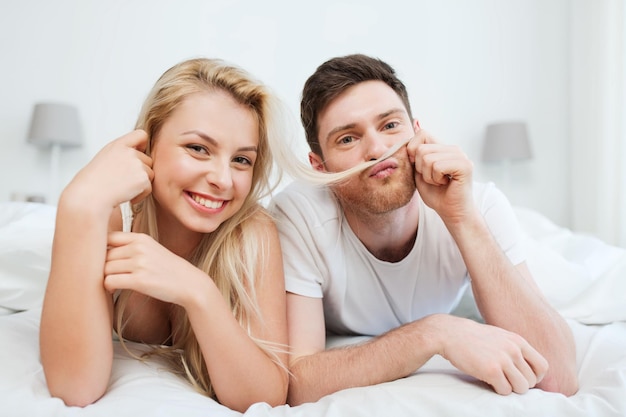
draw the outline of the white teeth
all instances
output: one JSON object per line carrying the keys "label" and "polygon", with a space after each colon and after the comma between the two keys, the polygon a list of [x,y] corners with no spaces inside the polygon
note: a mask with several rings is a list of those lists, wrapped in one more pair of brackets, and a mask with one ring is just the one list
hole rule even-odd
{"label": "white teeth", "polygon": [[206,199],[194,194],[192,194],[192,197],[194,201],[208,208],[215,209],[221,208],[225,202],[221,201],[214,201]]}

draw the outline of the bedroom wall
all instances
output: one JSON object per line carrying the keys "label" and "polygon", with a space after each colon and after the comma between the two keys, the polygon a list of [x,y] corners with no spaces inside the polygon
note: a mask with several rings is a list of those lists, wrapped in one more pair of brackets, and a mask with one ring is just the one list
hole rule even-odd
{"label": "bedroom wall", "polygon": [[604,0],[592,3],[582,0],[577,0],[572,3],[570,26],[572,48],[570,54],[571,69],[570,74],[570,115],[571,167],[570,176],[572,185],[571,224],[575,230],[594,234],[606,242],[626,246],[626,133],[626,6],[623,0]]}
{"label": "bedroom wall", "polygon": [[[535,208],[559,224],[569,227],[568,126],[568,0],[464,0],[348,1],[320,0],[303,4],[286,1],[263,1],[151,0],[88,2],[77,0],[24,0],[0,5],[0,35],[3,64],[0,69],[2,92],[0,133],[3,147],[0,157],[0,201],[8,201],[14,195],[45,194],[49,187],[48,153],[25,143],[32,105],[37,101],[52,100],[73,103],[80,108],[86,145],[81,149],[63,151],[60,183],[64,184],[107,142],[131,129],[145,94],[159,75],[172,64],[193,56],[218,56],[241,65],[272,86],[297,115],[299,94],[302,84],[315,67],[331,56],[359,52],[379,56],[394,66],[409,88],[415,117],[442,141],[460,145],[475,162],[477,180],[494,180],[502,185],[514,204]],[[505,183],[499,166],[485,166],[479,161],[481,141],[486,123],[503,119],[527,120],[535,158],[512,166],[510,183]],[[304,138],[298,151],[305,159]]]}

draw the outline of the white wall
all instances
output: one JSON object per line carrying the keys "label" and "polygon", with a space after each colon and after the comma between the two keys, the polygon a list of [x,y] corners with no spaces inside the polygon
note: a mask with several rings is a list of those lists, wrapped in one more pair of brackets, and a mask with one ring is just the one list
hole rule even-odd
{"label": "white wall", "polygon": [[624,162],[626,158],[626,7],[623,0],[604,0],[592,2],[587,0],[574,0],[571,6],[570,34],[572,42],[570,84],[571,167],[570,176],[572,185],[571,226],[577,231],[594,234],[607,242],[626,247],[626,170]]}
{"label": "white wall", "polygon": [[[2,98],[0,105],[2,151],[0,155],[0,201],[7,201],[15,191],[22,194],[46,193],[48,186],[47,154],[25,143],[31,109],[36,101],[57,100],[76,104],[80,108],[87,145],[82,149],[63,152],[61,178],[63,185],[106,143],[131,129],[146,93],[158,76],[172,64],[192,56],[217,56],[239,64],[272,86],[297,114],[300,90],[305,80],[321,62],[333,56],[356,52],[378,56],[394,66],[408,86],[416,118],[442,141],[461,145],[476,163],[476,178],[500,180],[498,167],[485,167],[479,162],[481,140],[486,123],[503,119],[527,120],[535,155],[534,160],[513,166],[513,187],[506,190],[514,203],[535,208],[562,225],[569,226],[568,129],[569,4],[567,0],[422,0],[352,1],[320,0],[306,4],[288,1],[136,0],[85,1],[81,0],[26,0],[19,2],[1,1],[0,20]],[[302,139],[302,156],[307,150]]]}

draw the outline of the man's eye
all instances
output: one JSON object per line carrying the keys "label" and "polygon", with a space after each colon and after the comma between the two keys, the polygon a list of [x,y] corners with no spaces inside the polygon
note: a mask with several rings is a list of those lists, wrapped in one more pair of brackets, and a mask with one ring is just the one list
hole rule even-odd
{"label": "man's eye", "polygon": [[392,129],[398,126],[398,123],[396,122],[388,122],[384,127],[384,129]]}
{"label": "man's eye", "polygon": [[351,136],[343,136],[339,141],[340,144],[348,144],[352,142],[353,142],[354,138]]}

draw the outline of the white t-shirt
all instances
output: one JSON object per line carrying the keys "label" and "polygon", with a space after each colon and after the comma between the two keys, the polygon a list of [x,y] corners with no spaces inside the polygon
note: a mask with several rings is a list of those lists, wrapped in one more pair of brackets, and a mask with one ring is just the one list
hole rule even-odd
{"label": "white t-shirt", "polygon": [[[377,335],[430,314],[451,312],[457,305],[469,282],[468,273],[457,246],[438,214],[420,200],[418,232],[414,246],[408,255],[398,263],[382,261],[373,256],[351,230],[336,199],[327,187],[318,187],[295,181],[272,199],[270,208],[276,219],[282,245],[287,291],[309,297],[323,298],[326,327],[331,333],[344,334]],[[526,260],[519,226],[507,198],[492,184],[475,183],[473,187],[475,200],[496,240],[514,265]]]}

